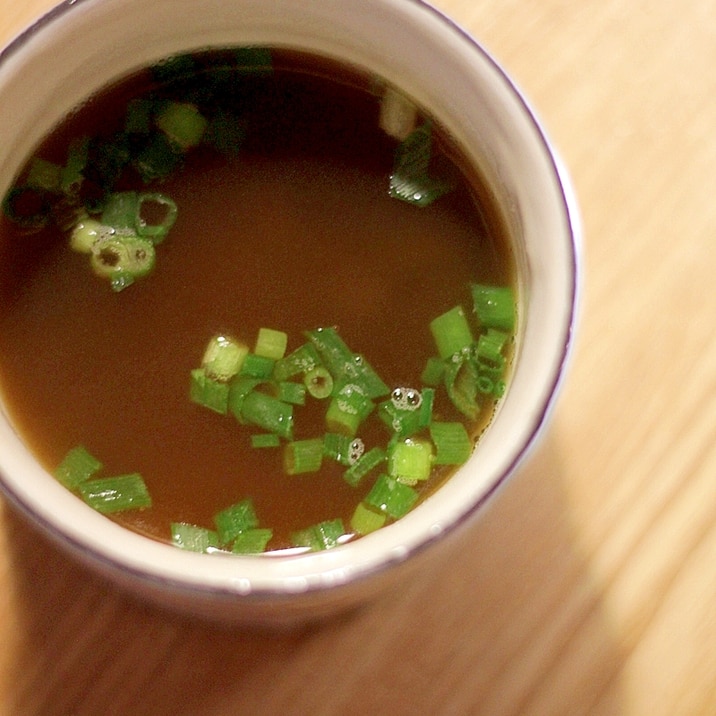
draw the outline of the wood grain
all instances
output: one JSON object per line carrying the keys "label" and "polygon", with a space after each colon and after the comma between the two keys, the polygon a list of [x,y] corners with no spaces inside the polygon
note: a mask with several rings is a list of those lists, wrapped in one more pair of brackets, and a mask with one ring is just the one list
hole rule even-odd
{"label": "wood grain", "polygon": [[[661,0],[542,0],[436,0],[436,4],[478,37],[526,92],[572,173],[582,209],[584,228],[585,286],[577,351],[550,431],[532,460],[492,502],[483,519],[462,536],[446,561],[355,614],[291,634],[270,635],[207,626],[138,604],[56,551],[5,506],[0,525],[0,713],[9,715],[180,714],[427,714],[655,716],[707,716],[716,712],[716,473],[716,202],[713,197],[716,167],[716,27],[710,2]],[[0,37],[5,40],[52,4],[49,0],[0,1]]]}

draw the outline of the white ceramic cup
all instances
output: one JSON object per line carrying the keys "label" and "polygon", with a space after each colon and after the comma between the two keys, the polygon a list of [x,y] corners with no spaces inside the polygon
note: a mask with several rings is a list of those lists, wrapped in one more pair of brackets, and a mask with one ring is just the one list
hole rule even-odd
{"label": "white ceramic cup", "polygon": [[396,581],[410,565],[428,569],[427,557],[443,553],[439,548],[477,516],[486,500],[521,463],[545,425],[564,372],[573,337],[578,284],[579,232],[572,189],[563,169],[532,111],[506,74],[467,33],[422,0],[80,0],[67,0],[13,41],[0,56],[0,195],[7,191],[17,171],[42,138],[77,103],[114,80],[169,55],[207,47],[234,45],[269,45],[296,48],[347,61],[379,75],[409,95],[447,128],[496,194],[514,240],[519,286],[519,329],[513,374],[500,408],[469,462],[443,487],[406,517],[368,536],[332,550],[291,557],[248,557],[196,554],[144,538],[109,521],[59,485],[33,458],[4,410],[0,415],[0,482],[6,497],[62,546],[139,596],[195,614],[260,624],[283,625],[320,617],[359,603]]}

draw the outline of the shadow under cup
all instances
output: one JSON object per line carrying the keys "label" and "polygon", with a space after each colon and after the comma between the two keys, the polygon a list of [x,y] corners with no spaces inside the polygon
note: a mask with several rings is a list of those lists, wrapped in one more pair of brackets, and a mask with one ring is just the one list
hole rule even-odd
{"label": "shadow under cup", "polygon": [[579,232],[570,184],[534,116],[510,80],[475,41],[436,10],[418,0],[234,0],[76,0],[59,6],[10,44],[0,56],[0,192],[4,195],[27,156],[67,112],[95,91],[140,68],[179,52],[236,45],[271,45],[313,52],[362,67],[399,88],[446,128],[496,196],[513,240],[518,275],[519,323],[514,364],[507,392],[472,458],[444,486],[405,517],[375,533],[330,551],[290,557],[212,557],[186,552],[131,533],[92,510],[58,484],[33,459],[4,410],[0,422],[0,482],[7,497],[60,544],[134,593],[194,614],[265,624],[291,623],[357,604],[390,582],[418,553],[433,554],[440,550],[426,548],[443,540],[476,515],[487,497],[514,471],[538,436],[550,412],[572,343],[577,293]]}

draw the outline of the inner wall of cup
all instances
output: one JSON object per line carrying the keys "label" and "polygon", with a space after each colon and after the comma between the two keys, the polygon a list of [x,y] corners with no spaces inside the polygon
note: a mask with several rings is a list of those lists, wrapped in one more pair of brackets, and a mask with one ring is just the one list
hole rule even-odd
{"label": "inner wall of cup", "polygon": [[[0,193],[7,191],[17,170],[42,137],[73,107],[90,93],[140,67],[177,52],[236,44],[270,44],[314,51],[363,66],[396,85],[442,121],[477,166],[498,197],[514,238],[520,289],[520,331],[516,367],[506,399],[473,460],[429,501],[431,514],[421,508],[378,535],[358,540],[355,550],[375,550],[375,555],[363,554],[366,564],[378,562],[387,542],[394,552],[405,552],[450,527],[478,503],[482,495],[507,474],[538,429],[552,396],[568,338],[573,288],[570,284],[574,258],[563,245],[570,230],[559,179],[537,125],[493,63],[453,26],[416,0],[324,0],[282,0],[268,4],[261,0],[230,3],[213,0],[201,3],[185,0],[81,0],[70,9],[66,7],[6,52],[0,67],[0,125],[6,138],[0,148]],[[157,553],[171,572],[173,561],[193,558],[179,553],[168,560],[164,551]],[[105,526],[109,553],[114,549],[114,526]],[[32,479],[25,492],[28,502],[37,499]],[[316,573],[328,557],[314,554]],[[297,558],[294,571],[298,574],[305,568]],[[141,560],[151,561],[152,547]],[[338,558],[330,557],[332,570]],[[531,367],[520,367],[529,358]]]}

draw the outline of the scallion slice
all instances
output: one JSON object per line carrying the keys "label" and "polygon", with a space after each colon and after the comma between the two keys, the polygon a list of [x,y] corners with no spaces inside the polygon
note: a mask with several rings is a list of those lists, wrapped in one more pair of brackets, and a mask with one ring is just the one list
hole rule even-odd
{"label": "scallion slice", "polygon": [[505,286],[493,286],[481,284],[472,284],[471,289],[475,312],[482,328],[494,328],[509,332],[514,332],[516,313],[514,293],[511,287]]}
{"label": "scallion slice", "polygon": [[459,422],[440,422],[436,421],[430,424],[430,434],[436,450],[434,465],[460,465],[466,462],[472,453],[473,445],[464,425]]}
{"label": "scallion slice", "polygon": [[304,373],[304,385],[311,396],[317,399],[324,399],[330,397],[333,391],[334,381],[329,371],[323,365],[318,365]]}
{"label": "scallion slice", "polygon": [[365,448],[363,441],[359,438],[353,438],[342,434],[328,433],[324,436],[324,455],[336,461],[345,466],[350,466],[356,463],[363,455]]}
{"label": "scallion slice", "polygon": [[431,356],[427,361],[424,369],[421,375],[422,382],[426,385],[435,387],[441,383],[444,377],[445,365],[443,359],[436,356]]}
{"label": "scallion slice", "polygon": [[99,240],[111,236],[113,230],[95,219],[90,218],[86,218],[77,223],[73,229],[70,238],[70,247],[75,251],[80,253],[91,254],[93,246]]}
{"label": "scallion slice", "polygon": [[405,138],[398,147],[395,156],[393,171],[390,177],[390,196],[421,207],[427,206],[453,188],[453,183],[445,179],[430,177],[429,171],[432,148],[432,136],[430,124],[426,123],[418,127]]}
{"label": "scallion slice", "polygon": [[361,480],[373,470],[384,464],[387,457],[386,451],[378,447],[373,447],[365,453],[353,464],[344,472],[343,477],[350,485],[354,487],[358,485]]}
{"label": "scallion slice", "polygon": [[74,490],[82,483],[86,481],[102,468],[102,463],[93,456],[89,452],[85,447],[80,445],[70,450],[65,456],[59,466],[55,470],[54,475],[58,481],[70,490]]}
{"label": "scallion slice", "polygon": [[395,519],[402,517],[413,507],[418,498],[418,494],[416,490],[392,477],[382,473],[378,478],[365,499],[366,504]]}
{"label": "scallion slice", "polygon": [[288,341],[288,337],[285,332],[268,328],[260,328],[258,334],[254,351],[254,354],[276,361],[282,359],[285,354]]}
{"label": "scallion slice", "polygon": [[79,491],[85,502],[99,512],[106,514],[122,511],[151,507],[152,501],[142,476],[138,473],[130,474],[84,481],[78,487]]}
{"label": "scallion slice", "polygon": [[124,131],[129,134],[149,135],[152,127],[152,117],[155,104],[151,99],[141,98],[134,98],[128,102],[125,117]]}
{"label": "scallion slice", "polygon": [[12,187],[6,194],[3,200],[3,211],[9,219],[23,229],[29,232],[41,229],[50,222],[51,214],[51,207],[45,192],[26,185]]}
{"label": "scallion slice", "polygon": [[388,474],[400,482],[411,485],[428,479],[432,470],[433,458],[432,444],[428,440],[409,438],[393,442],[388,450]]}
{"label": "scallion slice", "polygon": [[303,383],[298,383],[290,381],[282,381],[277,384],[278,388],[278,399],[285,402],[300,406],[305,405],[307,388]]}
{"label": "scallion slice", "polygon": [[478,393],[478,373],[474,363],[462,354],[456,354],[452,359],[446,362],[446,369],[444,379],[445,386],[450,399],[458,411],[470,419],[475,420],[480,412],[480,404],[477,397]]}
{"label": "scallion slice", "polygon": [[156,134],[137,155],[134,160],[134,165],[145,183],[164,179],[174,172],[182,164],[182,155],[174,151],[169,139],[163,134]]}
{"label": "scallion slice", "polygon": [[238,537],[242,532],[258,527],[259,523],[252,500],[247,498],[228,507],[218,512],[214,517],[214,522],[216,526],[220,545],[225,545],[230,543]]}
{"label": "scallion slice", "polygon": [[474,341],[473,335],[464,310],[459,304],[431,321],[430,327],[440,358],[445,359],[470,348]]}
{"label": "scallion slice", "polygon": [[284,453],[284,469],[287,474],[292,475],[317,472],[320,468],[323,460],[324,452],[324,442],[323,438],[313,438],[290,442],[286,445]]}
{"label": "scallion slice", "polygon": [[155,192],[143,192],[138,194],[137,199],[135,223],[136,230],[139,236],[150,239],[155,244],[161,243],[165,238],[177,219],[178,211],[176,203],[166,195]]}
{"label": "scallion slice", "polygon": [[257,355],[254,353],[248,353],[245,358],[241,366],[240,375],[265,380],[271,378],[275,364],[275,360],[266,356]]}
{"label": "scallion slice", "polygon": [[244,361],[249,352],[249,348],[245,344],[230,336],[222,334],[212,337],[207,344],[204,353],[201,364],[208,377],[219,382],[226,382],[239,372]]}
{"label": "scallion slice", "polygon": [[288,379],[294,376],[308,373],[321,364],[321,359],[312,343],[308,342],[303,344],[291,353],[276,361],[274,368],[274,378],[279,381]]}
{"label": "scallion slice", "polygon": [[61,190],[62,167],[56,163],[48,161],[39,157],[34,157],[31,162],[26,180],[27,186],[37,189],[53,193],[59,193]]}
{"label": "scallion slice", "polygon": [[265,528],[252,528],[241,532],[235,539],[232,545],[232,552],[235,554],[258,554],[264,552],[273,535],[273,530]]}
{"label": "scallion slice", "polygon": [[285,439],[291,440],[293,436],[293,405],[261,392],[255,390],[248,393],[243,399],[240,411],[242,421],[276,434]]}
{"label": "scallion slice", "polygon": [[352,351],[339,335],[335,328],[327,327],[313,330],[306,333],[318,352],[324,364],[334,378],[334,382],[341,384],[348,382],[358,384],[366,395],[371,398],[382,397],[390,392],[388,387],[377,374],[363,356]]}
{"label": "scallion slice", "polygon": [[208,121],[194,104],[185,102],[169,101],[155,119],[156,124],[173,144],[184,152],[200,143],[208,125]]}
{"label": "scallion slice", "polygon": [[371,533],[384,526],[387,520],[386,513],[377,511],[362,502],[357,505],[350,522],[351,527],[357,534],[364,535]]}
{"label": "scallion slice", "polygon": [[375,405],[368,395],[364,392],[359,384],[349,383],[342,386],[339,390],[334,392],[326,412],[326,426],[329,431],[353,436],[357,433],[360,426],[373,410]]}
{"label": "scallion slice", "polygon": [[203,527],[188,523],[175,522],[170,525],[171,533],[171,543],[182,549],[201,553],[205,553],[219,549],[219,540],[217,532]]}
{"label": "scallion slice", "polygon": [[230,386],[225,382],[221,382],[210,377],[206,373],[204,369],[200,368],[191,370],[190,379],[190,398],[193,402],[220,414],[226,414],[229,408]]}
{"label": "scallion slice", "polygon": [[405,391],[412,391],[420,396],[419,404],[411,405],[407,402],[402,403],[393,399],[384,402],[379,405],[378,414],[385,424],[395,433],[399,436],[404,437],[411,435],[428,426],[432,418],[432,414],[435,392],[434,388],[424,388],[421,393],[407,389],[399,389]]}
{"label": "scallion slice", "polygon": [[69,144],[67,161],[61,172],[60,181],[60,189],[65,194],[75,194],[79,191],[84,179],[83,173],[87,164],[89,153],[89,138],[85,136],[81,137],[73,138]]}
{"label": "scallion slice", "polygon": [[319,551],[332,548],[340,544],[341,539],[346,533],[342,520],[338,519],[324,521],[293,533],[291,539],[295,546],[303,547],[307,547],[313,551]]}
{"label": "scallion slice", "polygon": [[253,73],[260,73],[271,72],[273,69],[273,63],[272,54],[270,48],[261,46],[248,46],[235,49],[234,54],[237,69],[244,72]]}
{"label": "scallion slice", "polygon": [[417,107],[401,93],[391,87],[386,87],[380,105],[379,126],[388,135],[400,141],[404,140],[415,130],[417,121]]}
{"label": "scallion slice", "polygon": [[272,448],[280,446],[280,439],[278,435],[274,433],[262,433],[258,434],[251,435],[251,444],[253,448]]}
{"label": "scallion slice", "polygon": [[110,236],[98,239],[92,246],[90,259],[91,265],[97,276],[110,279],[113,290],[120,291],[127,286],[132,284],[136,279],[146,275],[155,267],[156,253],[152,242],[134,235],[125,236]]}

